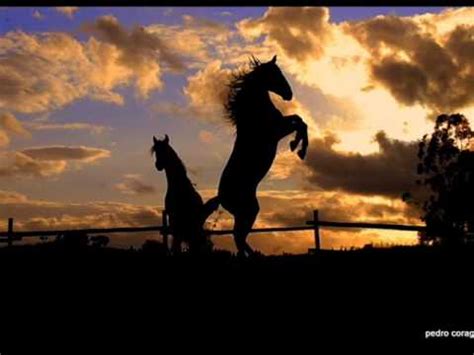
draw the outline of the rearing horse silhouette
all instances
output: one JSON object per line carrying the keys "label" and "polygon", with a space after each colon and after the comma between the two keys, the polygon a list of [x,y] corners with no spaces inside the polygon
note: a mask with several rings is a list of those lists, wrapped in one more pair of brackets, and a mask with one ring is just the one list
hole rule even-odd
{"label": "rearing horse silhouette", "polygon": [[293,95],[289,84],[276,63],[276,55],[268,62],[262,63],[252,56],[250,63],[251,70],[235,74],[230,84],[230,90],[227,102],[225,106],[229,119],[236,128],[236,138],[232,152],[221,176],[218,190],[217,201],[234,216],[234,223],[233,234],[239,256],[252,255],[253,251],[246,241],[248,235],[255,221],[260,209],[257,197],[257,186],[269,171],[276,156],[278,143],[283,138],[296,131],[296,136],[290,143],[290,147],[293,152],[301,142],[301,148],[297,153],[300,158],[304,159],[308,145],[307,126],[300,116],[294,115],[285,116],[276,108],[271,100],[269,92],[273,92],[287,101],[291,100]]}

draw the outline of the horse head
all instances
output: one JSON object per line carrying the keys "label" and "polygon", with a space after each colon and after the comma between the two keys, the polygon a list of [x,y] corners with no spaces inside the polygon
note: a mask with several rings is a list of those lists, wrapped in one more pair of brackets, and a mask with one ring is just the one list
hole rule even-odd
{"label": "horse head", "polygon": [[172,151],[169,142],[169,138],[167,134],[163,140],[159,140],[153,135],[153,145],[150,152],[155,154],[155,166],[158,171],[162,171],[168,164],[171,151]]}
{"label": "horse head", "polygon": [[276,63],[277,57],[275,54],[272,59],[265,63],[260,64],[258,69],[262,78],[262,82],[265,86],[263,88],[278,95],[282,97],[286,101],[290,101],[293,96],[292,90],[287,80],[284,76],[281,70]]}

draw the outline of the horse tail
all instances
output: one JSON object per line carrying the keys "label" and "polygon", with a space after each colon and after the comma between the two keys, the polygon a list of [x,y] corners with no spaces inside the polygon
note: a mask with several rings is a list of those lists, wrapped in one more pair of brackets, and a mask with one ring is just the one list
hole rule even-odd
{"label": "horse tail", "polygon": [[203,212],[202,214],[204,222],[213,212],[217,210],[220,204],[220,201],[219,196],[215,196],[207,201],[203,206]]}

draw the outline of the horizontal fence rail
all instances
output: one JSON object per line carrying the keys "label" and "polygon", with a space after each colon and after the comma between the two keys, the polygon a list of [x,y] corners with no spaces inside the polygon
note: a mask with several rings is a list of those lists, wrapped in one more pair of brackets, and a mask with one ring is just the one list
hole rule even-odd
{"label": "horizontal fence rail", "polygon": [[[119,233],[142,232],[159,232],[163,237],[163,243],[168,247],[168,236],[173,234],[168,222],[168,217],[166,211],[162,211],[162,225],[139,227],[94,228],[67,230],[22,231],[13,231],[13,218],[8,218],[8,230],[5,232],[0,232],[0,243],[5,242],[10,246],[13,242],[32,237],[44,237],[77,234],[104,234]],[[249,233],[266,233],[281,232],[314,231],[315,249],[310,249],[310,251],[321,249],[320,230],[321,227],[336,228],[369,229],[392,230],[421,232],[427,229],[421,225],[404,225],[375,223],[355,222],[339,222],[319,220],[319,210],[313,210],[313,220],[306,222],[306,225],[302,226],[275,227],[263,228],[254,228]],[[233,230],[205,230],[207,235],[216,236],[229,235],[233,233]]]}
{"label": "horizontal fence rail", "polygon": [[[348,228],[363,229],[374,229],[389,230],[412,231],[423,231],[427,228],[425,226],[411,225],[384,224],[373,223],[355,222],[342,222],[322,221],[318,221],[317,224],[320,227]],[[309,225],[315,225],[314,221],[307,221],[306,223]]]}
{"label": "horizontal fence rail", "polygon": [[[68,234],[77,233],[88,234],[117,233],[138,232],[157,231],[161,231],[164,229],[163,226],[149,226],[145,227],[127,227],[105,228],[78,229],[70,230],[56,230],[34,231],[27,231],[13,232],[14,236],[18,238],[33,237],[52,236]],[[8,232],[0,232],[0,238],[8,238]]]}

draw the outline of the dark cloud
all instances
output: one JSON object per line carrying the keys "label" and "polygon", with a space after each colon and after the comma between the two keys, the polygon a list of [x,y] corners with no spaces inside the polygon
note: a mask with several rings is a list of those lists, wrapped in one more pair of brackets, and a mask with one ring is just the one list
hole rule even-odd
{"label": "dark cloud", "polygon": [[324,51],[324,43],[330,35],[329,16],[329,9],[322,7],[271,7],[261,18],[255,19],[246,19],[240,22],[238,26],[244,35],[255,37],[255,34],[262,35],[267,35],[270,40],[275,42],[283,51],[288,56],[300,60],[320,57]]}
{"label": "dark cloud", "polygon": [[419,223],[419,212],[399,199],[394,200],[389,197],[374,199],[368,196],[340,191],[312,191],[281,191],[277,193],[267,192],[259,193],[259,199],[261,207],[261,213],[258,219],[266,226],[275,226],[304,225],[306,221],[312,219],[312,211],[316,209],[320,210],[320,219],[345,222],[350,221],[363,221],[391,223]]}
{"label": "dark cloud", "polygon": [[402,193],[412,190],[416,180],[417,155],[418,143],[414,142],[408,143],[388,138],[384,132],[380,132],[374,137],[379,146],[380,152],[367,155],[362,155],[358,153],[340,153],[333,149],[333,145],[337,142],[334,137],[328,136],[323,139],[315,139],[310,142],[308,154],[306,160],[306,166],[311,170],[307,180],[324,189],[331,190],[341,190],[352,193],[370,195],[382,195],[392,197],[400,197]]}
{"label": "dark cloud", "polygon": [[165,63],[175,70],[180,71],[184,69],[184,65],[176,54],[172,53],[158,36],[145,30],[145,28],[138,26],[133,27],[130,31],[123,27],[114,16],[102,16],[92,23],[87,23],[83,25],[83,30],[92,34],[102,41],[110,43],[117,47],[121,52],[120,61],[125,65],[139,71],[141,67],[146,68],[149,62],[154,62],[158,57]]}
{"label": "dark cloud", "polygon": [[353,35],[371,54],[369,63],[372,79],[387,88],[398,101],[406,105],[420,104],[433,110],[445,112],[458,109],[474,103],[474,64],[472,60],[474,52],[474,25],[460,25],[446,35],[446,39],[437,38],[412,19],[393,16],[382,16],[359,22],[351,23],[346,25],[346,31]]}

